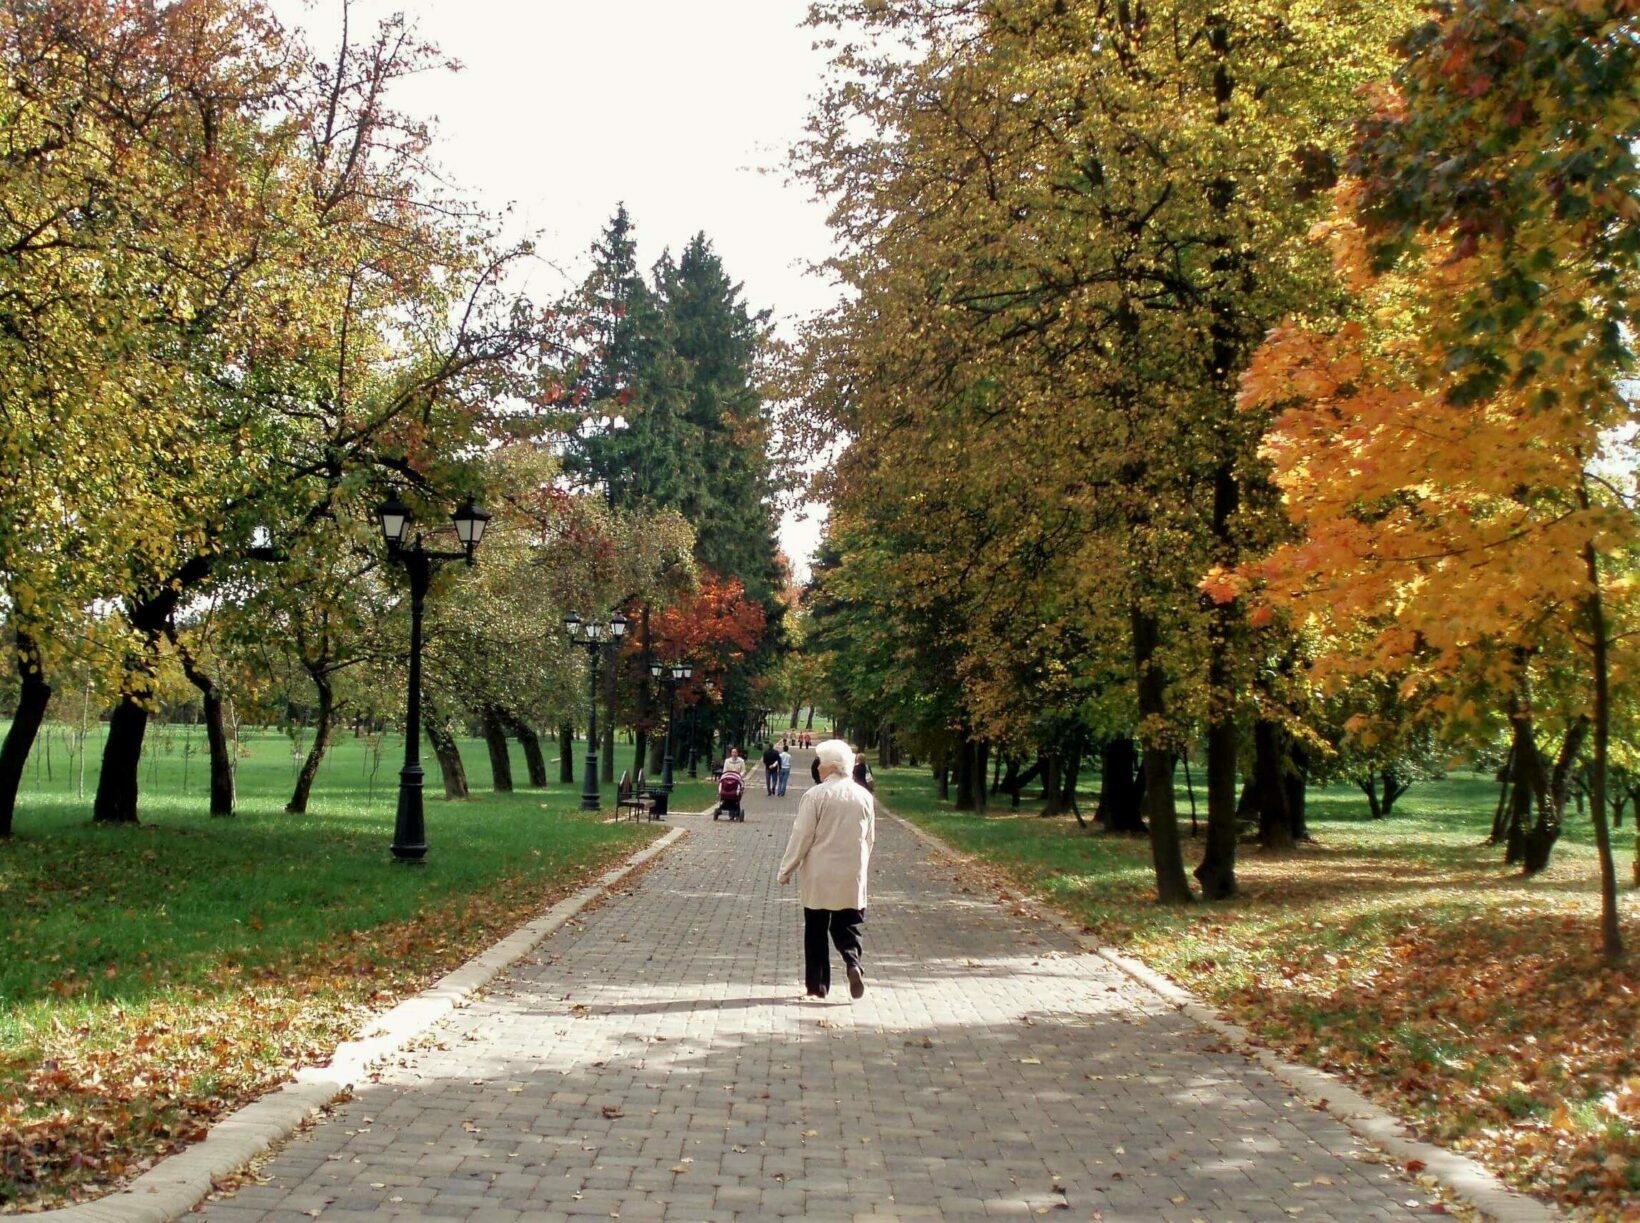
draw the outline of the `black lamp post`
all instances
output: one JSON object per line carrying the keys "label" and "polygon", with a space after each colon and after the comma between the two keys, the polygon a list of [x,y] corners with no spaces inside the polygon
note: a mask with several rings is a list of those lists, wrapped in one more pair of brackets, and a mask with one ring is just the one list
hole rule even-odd
{"label": "black lamp post", "polygon": [[405,751],[405,761],[401,770],[392,853],[395,860],[408,865],[423,864],[427,850],[423,802],[423,772],[419,759],[420,737],[422,629],[425,599],[433,574],[443,564],[460,559],[473,566],[475,551],[483,536],[491,515],[476,507],[471,497],[452,516],[455,533],[462,547],[461,551],[435,551],[425,547],[422,532],[415,532],[413,540],[408,539],[414,518],[410,508],[395,494],[376,509],[390,558],[406,568],[411,588],[411,629]]}
{"label": "black lamp post", "polygon": [[598,681],[601,673],[602,649],[607,644],[618,644],[627,629],[627,620],[618,611],[606,625],[593,618],[584,620],[573,611],[564,617],[564,627],[572,645],[580,645],[587,649],[589,660],[589,711],[588,734],[580,809],[594,813],[602,808],[598,780],[598,736],[597,725]]}
{"label": "black lamp post", "polygon": [[674,785],[673,772],[673,747],[676,695],[679,684],[692,676],[692,666],[676,662],[669,667],[657,662],[651,664],[650,671],[652,676],[666,685],[668,698],[667,726],[661,788],[669,796]]}
{"label": "black lamp post", "polygon": [[702,681],[700,698],[690,706],[688,721],[688,775],[690,779],[697,779],[698,743],[698,713],[700,704],[715,688],[713,681],[709,678]]}

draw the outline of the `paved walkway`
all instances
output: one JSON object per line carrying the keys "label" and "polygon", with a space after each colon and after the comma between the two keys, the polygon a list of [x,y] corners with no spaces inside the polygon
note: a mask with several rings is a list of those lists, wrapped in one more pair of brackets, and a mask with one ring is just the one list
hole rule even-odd
{"label": "paved walkway", "polygon": [[1387,1166],[1361,1160],[1354,1137],[1099,957],[1081,953],[1066,937],[961,889],[955,869],[891,820],[881,821],[866,939],[867,994],[859,1002],[798,1003],[801,958],[796,892],[772,879],[808,770],[803,756],[787,799],[768,799],[754,780],[743,826],[679,816],[691,833],[631,890],[559,933],[325,1123],[291,1141],[256,1183],[204,1208],[211,1223],[272,1219],[398,1217],[488,1220],[588,1217],[635,1219],[967,1219],[1043,1215],[1084,1220],[1386,1220],[1428,1215],[1424,1193]]}

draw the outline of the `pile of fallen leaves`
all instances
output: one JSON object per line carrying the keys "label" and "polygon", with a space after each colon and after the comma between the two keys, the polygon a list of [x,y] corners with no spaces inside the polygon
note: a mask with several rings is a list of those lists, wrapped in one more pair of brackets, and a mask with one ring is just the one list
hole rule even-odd
{"label": "pile of fallen leaves", "polygon": [[138,1005],[98,1004],[75,1008],[76,1022],[53,1018],[50,1030],[34,1032],[30,1047],[0,1059],[0,1213],[26,1212],[99,1196],[204,1135],[211,1123],[277,1086],[303,1065],[324,1064],[337,1046],[360,1029],[366,1017],[415,992],[542,908],[587,883],[628,847],[617,844],[572,877],[557,877],[546,895],[539,876],[521,875],[496,881],[485,893],[424,911],[411,920],[350,934],[274,964],[250,966],[224,962],[204,984],[173,987]]}
{"label": "pile of fallen leaves", "polygon": [[1633,1039],[1640,1026],[1640,982],[1632,971],[1601,966],[1589,914],[1554,914],[1513,905],[1475,911],[1462,923],[1407,916],[1403,925],[1348,958],[1311,948],[1278,964],[1262,964],[1253,981],[1224,991],[1204,990],[1256,1033],[1308,1060],[1347,1077],[1413,1121],[1426,1137],[1479,1158],[1515,1185],[1608,1218],[1640,1217],[1640,1056]]}

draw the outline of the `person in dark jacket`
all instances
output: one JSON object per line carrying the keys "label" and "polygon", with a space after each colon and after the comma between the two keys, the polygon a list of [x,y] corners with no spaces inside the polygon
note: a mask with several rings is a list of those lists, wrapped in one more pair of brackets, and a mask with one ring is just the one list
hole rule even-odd
{"label": "person in dark jacket", "polygon": [[776,794],[780,762],[780,753],[771,742],[766,745],[762,758],[765,774],[767,793],[772,796]]}
{"label": "person in dark jacket", "polygon": [[874,795],[875,789],[875,778],[865,760],[863,749],[855,748],[855,762],[853,766],[852,775],[853,780]]}

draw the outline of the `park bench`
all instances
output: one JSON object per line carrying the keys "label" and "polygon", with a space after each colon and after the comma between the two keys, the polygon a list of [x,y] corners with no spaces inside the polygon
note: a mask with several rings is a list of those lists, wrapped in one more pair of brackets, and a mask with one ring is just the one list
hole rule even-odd
{"label": "park bench", "polygon": [[618,784],[617,795],[617,818],[630,811],[635,819],[657,819],[666,816],[668,809],[668,794],[658,789],[646,788],[644,774],[640,768],[634,780],[629,772],[623,772]]}

